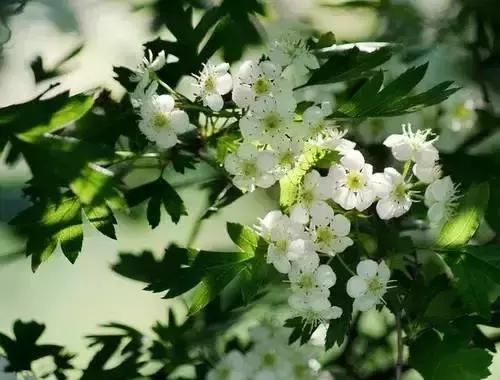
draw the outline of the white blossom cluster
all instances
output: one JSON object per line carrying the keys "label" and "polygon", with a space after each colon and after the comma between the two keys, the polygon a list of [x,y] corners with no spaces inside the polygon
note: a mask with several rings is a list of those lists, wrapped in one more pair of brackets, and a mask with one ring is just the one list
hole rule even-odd
{"label": "white blossom cluster", "polygon": [[[330,102],[310,106],[300,115],[291,82],[284,73],[290,70],[303,73],[319,67],[319,62],[302,40],[289,36],[272,44],[268,56],[258,61],[251,60],[243,62],[235,74],[231,75],[228,63],[216,65],[205,64],[199,75],[195,75],[195,95],[211,115],[217,116],[228,102],[231,108],[237,107],[236,119],[243,139],[235,150],[225,155],[224,166],[236,186],[244,191],[253,191],[257,188],[269,188],[295,168],[303,154],[314,148],[337,152],[339,159],[330,167],[327,175],[323,176],[316,170],[309,170],[298,185],[296,200],[286,214],[280,211],[271,211],[255,226],[268,243],[267,260],[279,272],[287,275],[291,291],[288,302],[297,313],[309,322],[324,322],[342,316],[342,309],[332,304],[331,288],[336,284],[336,276],[330,264],[331,258],[342,253],[353,244],[349,215],[365,213],[374,203],[377,216],[384,220],[400,217],[409,211],[415,201],[423,199],[427,208],[430,227],[439,228],[453,212],[458,198],[457,187],[449,177],[442,177],[438,151],[434,145],[436,139],[430,130],[412,130],[411,125],[403,125],[403,133],[390,135],[383,143],[390,149],[395,160],[404,163],[402,172],[390,166],[377,173],[352,141],[344,138],[345,134],[328,119],[333,112]],[[162,148],[169,148],[177,144],[177,136],[190,129],[189,116],[181,109],[184,102],[169,95],[157,95],[158,81],[156,73],[165,63],[165,57],[162,53],[155,58],[149,53],[131,79],[139,84],[131,97],[141,116],[139,127],[146,137]],[[347,285],[347,292],[354,300],[354,309],[364,311],[382,303],[390,281],[390,272],[385,262],[362,260]],[[174,96],[180,96],[172,90]]]}
{"label": "white blossom cluster", "polygon": [[308,345],[288,345],[288,335],[284,329],[274,329],[264,326],[260,326],[251,330],[252,346],[245,354],[235,350],[228,352],[207,375],[207,380],[316,380],[329,378],[319,371],[319,364],[313,357],[314,351]]}

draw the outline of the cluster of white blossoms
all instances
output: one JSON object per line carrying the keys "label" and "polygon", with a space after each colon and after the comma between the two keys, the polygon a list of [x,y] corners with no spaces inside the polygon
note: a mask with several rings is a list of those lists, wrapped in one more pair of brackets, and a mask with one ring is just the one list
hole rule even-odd
{"label": "cluster of white blossoms", "polygon": [[148,140],[153,142],[161,148],[168,149],[176,145],[178,141],[178,136],[184,134],[192,128],[188,116],[186,112],[176,107],[175,100],[173,96],[166,94],[159,95],[157,92],[158,88],[158,80],[155,72],[159,70],[166,64],[165,52],[161,52],[155,59],[149,50],[147,55],[135,71],[134,75],[130,79],[134,82],[138,83],[135,90],[131,95],[132,106],[136,107],[141,118],[139,122],[139,128]]}
{"label": "cluster of white blossoms", "polygon": [[[295,168],[309,150],[334,151],[337,158],[325,176],[313,169],[305,174],[298,185],[294,204],[289,207],[287,215],[281,211],[270,211],[260,222],[256,229],[268,241],[267,262],[287,276],[291,291],[288,301],[290,306],[307,321],[317,323],[339,318],[343,310],[333,305],[331,289],[336,283],[336,276],[330,264],[331,258],[342,253],[353,244],[349,215],[364,213],[373,205],[379,218],[386,220],[403,216],[417,199],[425,199],[430,227],[437,228],[452,214],[457,202],[457,188],[448,176],[443,179],[439,159],[439,153],[434,144],[437,139],[429,130],[412,130],[411,125],[403,125],[403,133],[390,135],[383,143],[390,149],[395,160],[403,163],[401,172],[390,166],[377,174],[359,150],[331,120],[333,109],[329,102],[313,105],[302,112],[298,112],[293,86],[286,73],[290,71],[306,72],[319,68],[319,62],[301,39],[289,37],[273,43],[267,57],[243,62],[233,75],[227,62],[217,65],[206,64],[195,78],[195,96],[208,115],[236,119],[242,138],[234,150],[225,156],[224,167],[231,176],[234,185],[244,191],[253,191],[257,188],[269,188]],[[139,128],[146,137],[162,148],[168,149],[178,142],[177,136],[190,130],[189,116],[181,109],[186,99],[161,82],[155,73],[165,64],[165,57],[162,53],[155,58],[149,53],[131,79],[139,84],[131,97],[141,116]],[[354,310],[367,310],[382,302],[389,283],[390,271],[385,263],[363,260],[357,267],[357,272],[347,284],[347,293],[354,298]],[[171,91],[172,95],[157,95],[159,83]],[[226,105],[235,112],[220,113]]]}
{"label": "cluster of white blossoms", "polygon": [[314,352],[312,348],[306,345],[288,345],[288,337],[286,329],[273,329],[269,327],[261,326],[251,330],[252,346],[245,354],[234,350],[227,353],[207,375],[207,380],[314,380],[332,378],[319,371],[319,364],[314,358]]}

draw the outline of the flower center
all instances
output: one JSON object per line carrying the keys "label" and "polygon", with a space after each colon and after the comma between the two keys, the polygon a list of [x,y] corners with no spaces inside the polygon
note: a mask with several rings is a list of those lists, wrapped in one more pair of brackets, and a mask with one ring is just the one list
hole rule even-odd
{"label": "flower center", "polygon": [[275,243],[277,250],[278,248],[279,253],[284,254],[287,252],[288,248],[288,241],[286,240],[280,240]]}
{"label": "flower center", "polygon": [[264,127],[266,131],[274,131],[278,129],[281,123],[279,122],[281,121],[279,116],[278,115],[274,113],[270,113],[265,117],[263,121],[264,123]]}
{"label": "flower center", "polygon": [[347,175],[346,184],[349,189],[354,191],[359,190],[365,186],[365,181],[361,173],[357,171],[352,171]]}
{"label": "flower center", "polygon": [[212,75],[208,75],[204,83],[204,88],[206,92],[211,93],[215,92],[216,88],[216,84],[215,79]]}
{"label": "flower center", "polygon": [[156,112],[153,118],[153,127],[156,129],[162,129],[168,127],[170,123],[170,121],[166,114],[162,112]]}
{"label": "flower center", "polygon": [[375,277],[369,280],[368,280],[367,284],[368,292],[374,294],[378,294],[382,293],[384,289],[384,285],[380,280],[378,277]]}
{"label": "flower center", "polygon": [[271,84],[269,80],[268,79],[264,77],[259,77],[255,82],[253,86],[255,93],[259,96],[265,95],[269,93],[271,88]]}
{"label": "flower center", "polygon": [[399,183],[394,189],[392,193],[395,199],[401,201],[405,199],[407,195],[407,191],[406,184],[402,182],[403,183]]}
{"label": "flower center", "polygon": [[298,282],[298,286],[303,289],[306,290],[310,290],[314,288],[314,284],[315,284],[314,280],[311,274],[307,273],[309,274],[302,274]]}
{"label": "flower center", "polygon": [[307,204],[311,204],[314,200],[314,194],[312,190],[304,190],[302,194],[302,198],[303,202]]}
{"label": "flower center", "polygon": [[276,354],[272,353],[268,353],[264,354],[262,359],[262,363],[264,367],[273,367],[276,365],[277,359]]}
{"label": "flower center", "polygon": [[291,166],[293,165],[295,160],[294,157],[293,153],[289,151],[287,151],[280,156],[280,164],[283,166]]}
{"label": "flower center", "polygon": [[316,232],[316,239],[318,243],[321,243],[329,245],[332,240],[333,240],[334,236],[333,232],[332,231],[329,227],[319,227]]}
{"label": "flower center", "polygon": [[294,373],[296,378],[300,379],[307,378],[307,377],[310,373],[309,371],[309,367],[306,365],[300,364],[296,364],[293,369],[293,373]]}
{"label": "flower center", "polygon": [[257,171],[257,169],[255,163],[252,161],[244,161],[241,166],[241,171],[243,176],[249,177],[253,177],[256,175]]}
{"label": "flower center", "polygon": [[473,111],[464,104],[462,104],[456,108],[454,114],[455,118],[459,120],[465,120],[469,119]]}

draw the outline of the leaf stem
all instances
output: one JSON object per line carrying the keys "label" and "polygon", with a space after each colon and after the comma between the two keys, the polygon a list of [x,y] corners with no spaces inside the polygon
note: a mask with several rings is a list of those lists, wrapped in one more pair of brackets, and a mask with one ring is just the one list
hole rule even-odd
{"label": "leaf stem", "polygon": [[341,255],[339,254],[335,256],[337,257],[339,261],[344,267],[351,275],[355,276],[356,274],[345,262],[341,257]]}

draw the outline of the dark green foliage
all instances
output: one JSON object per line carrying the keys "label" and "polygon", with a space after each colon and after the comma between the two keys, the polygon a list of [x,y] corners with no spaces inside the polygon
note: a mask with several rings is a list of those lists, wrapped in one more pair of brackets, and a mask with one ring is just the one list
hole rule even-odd
{"label": "dark green foliage", "polygon": [[444,82],[426,91],[416,94],[411,93],[422,80],[427,70],[428,64],[409,69],[394,80],[382,87],[384,76],[382,70],[366,81],[362,87],[346,102],[341,105],[334,115],[334,117],[349,117],[354,118],[377,117],[383,117],[394,116],[418,111],[420,109],[442,102],[458,90],[452,87],[453,82]]}
{"label": "dark green foliage", "polygon": [[426,380],[481,380],[490,375],[488,367],[491,363],[492,359],[492,355],[483,349],[471,347],[469,344],[470,335],[463,329],[458,331],[454,330],[445,332],[443,336],[433,330],[429,330],[424,333],[414,342],[410,346],[410,365],[417,369]]}
{"label": "dark green foliage", "polygon": [[24,322],[17,320],[13,325],[14,338],[11,338],[4,334],[0,333],[0,346],[4,351],[9,362],[6,371],[11,372],[31,371],[32,367],[32,363],[39,359],[47,357],[52,357],[57,364],[58,368],[55,373],[57,379],[66,379],[63,371],[73,368],[70,362],[73,356],[64,352],[63,347],[57,345],[43,344],[38,344],[37,342],[45,330],[45,325],[34,322]]}
{"label": "dark green foliage", "polygon": [[66,195],[59,199],[53,200],[39,201],[29,208],[23,211],[10,222],[14,226],[22,233],[26,234],[28,238],[26,245],[26,255],[32,257],[32,268],[34,272],[41,263],[49,259],[59,243],[63,252],[70,262],[74,263],[81,250],[83,239],[82,210],[85,214],[88,221],[98,230],[109,237],[115,238],[114,227],[116,221],[110,208],[105,204],[99,204],[91,206],[83,205],[78,198]]}
{"label": "dark green foliage", "polygon": [[132,189],[127,192],[127,199],[129,206],[133,207],[141,203],[147,199],[149,199],[147,207],[147,218],[151,227],[155,228],[159,225],[161,217],[161,212],[162,206],[171,217],[172,222],[178,223],[182,215],[188,215],[183,201],[173,187],[164,179],[160,176],[157,180]]}

